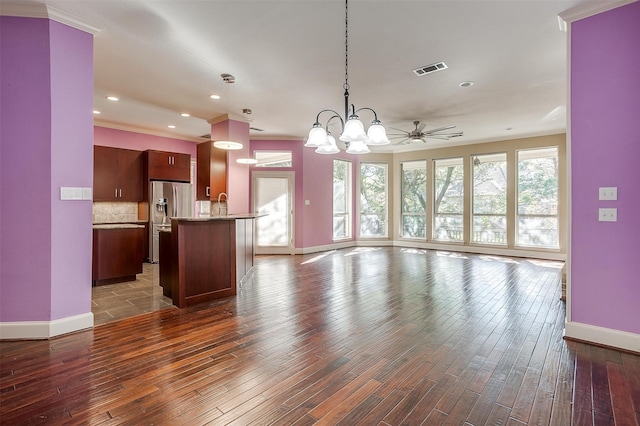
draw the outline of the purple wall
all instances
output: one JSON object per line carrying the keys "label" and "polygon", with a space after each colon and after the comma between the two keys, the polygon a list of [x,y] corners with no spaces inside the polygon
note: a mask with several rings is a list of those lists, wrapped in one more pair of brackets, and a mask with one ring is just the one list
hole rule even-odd
{"label": "purple wall", "polygon": [[92,165],[93,41],[91,35],[45,19],[0,17],[0,89],[2,93],[0,125],[0,184],[1,188],[0,227],[0,322],[47,321],[91,312],[91,201],[60,201],[60,186],[92,187]]}
{"label": "purple wall", "polygon": [[195,158],[196,154],[196,143],[189,141],[134,132],[95,126],[94,129],[94,145],[142,151],[150,149],[154,150],[165,151],[188,154]]}
{"label": "purple wall", "polygon": [[[638,217],[640,204],[640,3],[636,2],[571,24],[571,171],[572,175],[571,252],[571,321],[623,331],[640,334],[640,221]],[[618,186],[618,201],[598,201],[598,187]],[[618,208],[618,222],[598,222],[598,208],[613,207]]]}

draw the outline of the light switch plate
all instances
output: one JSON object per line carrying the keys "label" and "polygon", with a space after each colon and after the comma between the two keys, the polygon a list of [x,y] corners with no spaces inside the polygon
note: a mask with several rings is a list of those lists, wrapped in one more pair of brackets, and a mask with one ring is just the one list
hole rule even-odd
{"label": "light switch plate", "polygon": [[617,222],[617,209],[615,208],[600,208],[599,211],[599,221],[608,222]]}
{"label": "light switch plate", "polygon": [[74,187],[62,187],[60,188],[61,192],[60,199],[63,200],[82,200],[82,188]]}
{"label": "light switch plate", "polygon": [[82,199],[85,200],[92,200],[92,188],[88,187],[83,187],[82,190]]}
{"label": "light switch plate", "polygon": [[304,204],[306,205],[310,205],[310,200],[305,200]]}
{"label": "light switch plate", "polygon": [[600,187],[599,190],[599,200],[617,200],[617,187]]}

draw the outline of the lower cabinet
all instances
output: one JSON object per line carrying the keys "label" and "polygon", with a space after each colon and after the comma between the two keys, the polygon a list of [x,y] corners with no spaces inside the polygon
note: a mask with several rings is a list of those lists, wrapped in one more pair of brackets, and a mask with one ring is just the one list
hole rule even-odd
{"label": "lower cabinet", "polygon": [[124,228],[93,228],[93,251],[92,282],[93,286],[136,280],[136,274],[142,273],[144,254],[144,227]]}

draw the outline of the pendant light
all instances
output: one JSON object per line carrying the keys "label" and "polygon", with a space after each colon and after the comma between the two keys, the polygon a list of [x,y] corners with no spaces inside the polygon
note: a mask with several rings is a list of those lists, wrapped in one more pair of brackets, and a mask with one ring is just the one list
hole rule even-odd
{"label": "pendant light", "polygon": [[[318,154],[331,154],[339,152],[335,140],[328,131],[328,123],[334,118],[339,118],[341,123],[341,133],[338,139],[344,142],[347,147],[347,153],[358,154],[370,152],[368,145],[374,146],[385,145],[390,143],[385,130],[373,109],[366,107],[356,110],[355,106],[349,103],[348,62],[348,0],[345,0],[345,82],[343,86],[344,90],[344,117],[332,109],[324,109],[317,114],[316,120],[308,136],[305,147],[315,147]],[[366,133],[364,126],[356,113],[367,110],[373,113],[374,119]],[[327,122],[326,126],[321,125],[320,116],[327,111],[334,114]],[[351,114],[348,113],[351,106]]]}

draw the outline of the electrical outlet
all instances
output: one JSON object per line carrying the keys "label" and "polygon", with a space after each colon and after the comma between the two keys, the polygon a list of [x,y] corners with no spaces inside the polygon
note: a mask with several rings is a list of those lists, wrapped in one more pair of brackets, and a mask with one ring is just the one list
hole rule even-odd
{"label": "electrical outlet", "polygon": [[617,187],[600,187],[599,190],[599,200],[617,200]]}
{"label": "electrical outlet", "polygon": [[615,208],[600,208],[599,211],[599,221],[608,222],[617,222],[617,209]]}

